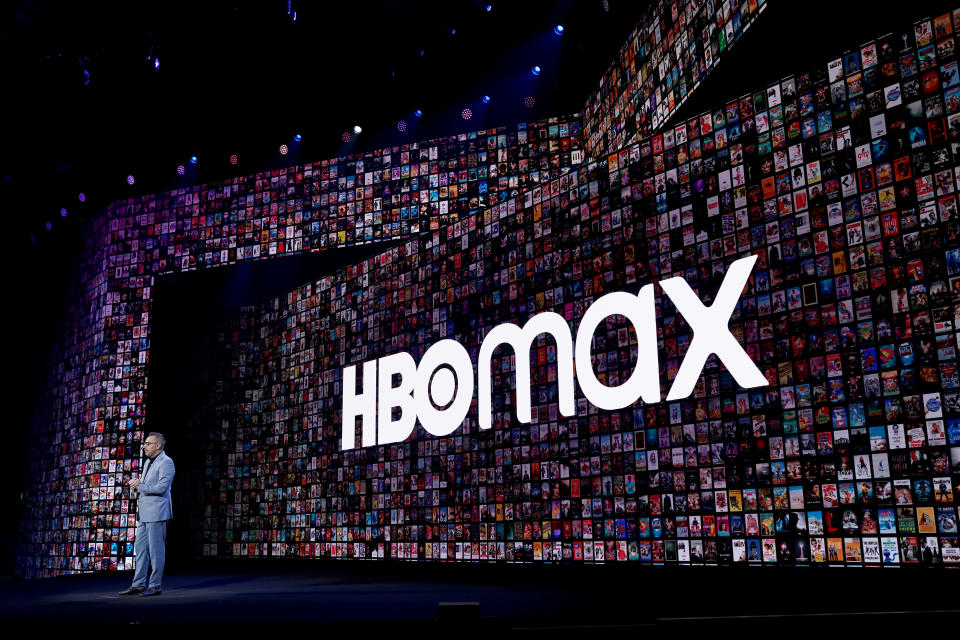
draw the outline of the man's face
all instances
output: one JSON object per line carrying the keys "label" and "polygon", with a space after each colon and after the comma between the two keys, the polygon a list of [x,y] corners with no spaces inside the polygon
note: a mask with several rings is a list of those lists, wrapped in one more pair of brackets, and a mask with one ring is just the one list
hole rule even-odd
{"label": "man's face", "polygon": [[162,449],[160,443],[157,438],[153,436],[149,436],[146,441],[142,444],[142,449],[144,453],[148,458],[153,459],[159,454]]}

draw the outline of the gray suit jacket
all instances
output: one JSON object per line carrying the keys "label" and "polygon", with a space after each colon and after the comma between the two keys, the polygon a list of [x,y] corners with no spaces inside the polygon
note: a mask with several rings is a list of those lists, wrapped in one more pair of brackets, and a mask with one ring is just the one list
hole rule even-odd
{"label": "gray suit jacket", "polygon": [[170,491],[175,472],[174,462],[162,450],[149,464],[138,488],[140,496],[138,506],[138,521],[143,522],[154,522],[172,519],[172,503]]}

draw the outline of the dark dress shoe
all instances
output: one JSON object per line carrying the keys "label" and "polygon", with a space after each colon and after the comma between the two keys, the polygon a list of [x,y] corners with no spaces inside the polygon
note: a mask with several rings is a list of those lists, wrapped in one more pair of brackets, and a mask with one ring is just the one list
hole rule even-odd
{"label": "dark dress shoe", "polygon": [[119,592],[119,595],[135,595],[143,593],[144,589],[132,587],[129,587],[123,591]]}
{"label": "dark dress shoe", "polygon": [[161,594],[161,589],[157,588],[151,588],[148,588],[141,593],[141,597],[156,596]]}

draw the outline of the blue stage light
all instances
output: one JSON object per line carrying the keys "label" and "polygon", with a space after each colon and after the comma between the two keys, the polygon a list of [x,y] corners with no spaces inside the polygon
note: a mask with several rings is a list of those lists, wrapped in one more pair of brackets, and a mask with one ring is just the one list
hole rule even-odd
{"label": "blue stage light", "polygon": [[561,24],[557,24],[554,29],[554,33],[557,35],[562,35],[564,31],[564,26]]}
{"label": "blue stage light", "polygon": [[416,109],[418,110],[415,110],[414,114],[417,118],[421,118],[423,114],[423,113],[420,109]]}
{"label": "blue stage light", "polygon": [[159,58],[154,58],[154,69],[157,70],[158,70],[160,65]]}
{"label": "blue stage light", "polygon": [[294,140],[297,142],[303,141],[302,140],[302,135],[298,133],[294,136]]}
{"label": "blue stage light", "polygon": [[191,156],[190,158],[190,162],[191,164],[195,164],[199,161],[198,160],[197,156]]}
{"label": "blue stage light", "polygon": [[491,100],[490,96],[488,95],[484,95],[482,98],[482,102],[485,104],[489,104]]}
{"label": "blue stage light", "polygon": [[486,5],[485,10],[488,12],[492,11],[492,7],[493,8],[491,4],[487,4],[489,5]]}
{"label": "blue stage light", "polygon": [[354,134],[358,135],[362,132],[362,128],[358,125],[354,125],[353,130]]}
{"label": "blue stage light", "polygon": [[534,65],[531,70],[532,74],[536,76],[539,76],[541,72],[541,67],[538,65]]}

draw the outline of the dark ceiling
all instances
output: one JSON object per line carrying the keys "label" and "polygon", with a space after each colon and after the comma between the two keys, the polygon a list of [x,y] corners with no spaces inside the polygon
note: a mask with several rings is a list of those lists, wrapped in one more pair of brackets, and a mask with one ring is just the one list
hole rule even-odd
{"label": "dark ceiling", "polygon": [[[489,2],[449,1],[355,1],[342,3],[232,0],[85,3],[34,0],[6,3],[0,22],[0,56],[6,96],[0,171],[0,204],[7,213],[7,238],[18,245],[43,244],[54,234],[72,233],[108,202],[133,195],[327,157],[342,152],[341,134],[359,123],[364,129],[352,149],[363,150],[579,110],[647,4],[622,0]],[[194,154],[200,161],[181,179],[176,168]],[[298,153],[282,157],[277,150],[282,142]],[[459,116],[466,106],[475,113],[468,123]],[[401,135],[395,124],[405,118],[410,127]],[[528,94],[537,100],[532,110],[522,104]],[[425,115],[418,122],[408,116],[418,107]],[[567,27],[561,37],[552,32],[558,22]],[[529,72],[535,63],[543,68],[539,78]],[[304,137],[299,145],[290,144],[296,132]],[[236,167],[228,163],[231,153],[240,157]],[[489,106],[479,102],[484,93],[492,97]]]}

